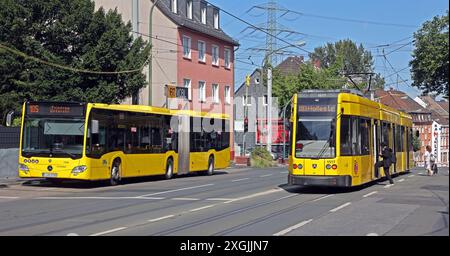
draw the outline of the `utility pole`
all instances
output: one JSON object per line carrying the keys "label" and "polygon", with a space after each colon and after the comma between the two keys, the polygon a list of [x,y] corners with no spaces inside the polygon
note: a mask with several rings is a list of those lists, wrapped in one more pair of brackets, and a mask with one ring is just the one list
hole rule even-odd
{"label": "utility pole", "polygon": [[156,5],[159,0],[148,0],[153,3],[152,4],[149,14],[149,42],[151,47],[149,59],[148,81],[148,105],[151,106],[152,106],[152,53],[153,49],[152,36],[152,21],[153,11]]}
{"label": "utility pole", "polygon": [[268,102],[267,111],[268,111],[267,116],[267,143],[267,151],[272,152],[271,148],[272,144],[272,68],[269,64],[269,66],[267,70],[267,81],[268,79],[267,86],[268,87],[267,94],[267,98]]}

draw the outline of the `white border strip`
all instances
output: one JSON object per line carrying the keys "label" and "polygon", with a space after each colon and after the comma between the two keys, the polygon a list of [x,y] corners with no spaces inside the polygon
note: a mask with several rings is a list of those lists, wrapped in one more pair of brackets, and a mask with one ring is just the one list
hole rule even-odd
{"label": "white border strip", "polygon": [[312,219],[310,219],[299,223],[295,225],[285,229],[277,233],[273,234],[275,236],[281,236],[286,234],[307,224],[312,221],[314,220]]}

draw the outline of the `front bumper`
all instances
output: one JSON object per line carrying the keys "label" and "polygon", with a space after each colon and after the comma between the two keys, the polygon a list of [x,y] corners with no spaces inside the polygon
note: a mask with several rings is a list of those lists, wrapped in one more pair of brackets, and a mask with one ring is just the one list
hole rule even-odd
{"label": "front bumper", "polygon": [[352,183],[352,177],[350,176],[302,176],[288,174],[288,185],[293,185],[314,186],[318,186],[339,187],[351,187]]}

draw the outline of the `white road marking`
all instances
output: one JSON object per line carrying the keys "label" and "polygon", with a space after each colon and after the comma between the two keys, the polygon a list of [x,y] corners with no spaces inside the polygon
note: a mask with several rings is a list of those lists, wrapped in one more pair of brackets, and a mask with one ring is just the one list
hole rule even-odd
{"label": "white road marking", "polygon": [[416,175],[413,174],[411,175],[407,176],[409,177],[414,177]]}
{"label": "white road marking", "polygon": [[65,236],[80,236],[76,233],[69,233]]}
{"label": "white road marking", "polygon": [[171,198],[171,200],[187,201],[196,201],[201,199],[193,198]]}
{"label": "white road marking", "polygon": [[389,185],[385,185],[384,188],[388,188],[393,186],[395,184],[387,184]]}
{"label": "white road marking", "polygon": [[365,198],[377,193],[378,193],[378,191],[374,191],[372,192],[367,194],[363,196]]}
{"label": "white road marking", "polygon": [[287,174],[289,172],[287,171],[284,171],[280,172],[280,174]]}
{"label": "white road marking", "polygon": [[100,236],[102,235],[111,233],[126,229],[128,227],[121,227],[117,228],[101,232],[89,235],[90,236]]}
{"label": "white road marking", "polygon": [[266,177],[274,175],[272,174],[268,174],[266,175],[262,175],[258,177]]}
{"label": "white road marking", "polygon": [[150,222],[154,222],[169,218],[174,217],[174,215],[168,215],[166,216],[165,216],[149,220],[147,221]]}
{"label": "white road marking", "polygon": [[369,233],[365,236],[380,236],[376,233]]}
{"label": "white road marking", "polygon": [[0,196],[0,199],[18,199],[19,197],[5,196]]}
{"label": "white road marking", "polygon": [[403,179],[398,180],[398,182],[402,182],[406,179],[401,178]]}
{"label": "white road marking", "polygon": [[186,190],[198,188],[210,186],[215,185],[213,184],[206,184],[202,185],[190,187],[183,188],[171,190],[159,192],[138,196],[139,197],[146,197],[154,195],[158,195],[161,194],[174,192]]}
{"label": "white road marking", "polygon": [[128,199],[147,200],[159,200],[166,199],[163,197],[38,197],[33,199],[52,200],[83,200],[87,199],[94,200],[121,200]]}
{"label": "white road marking", "polygon": [[335,212],[345,207],[346,207],[352,203],[350,202],[348,202],[331,210],[329,211],[331,212]]}
{"label": "white road marking", "polygon": [[196,208],[188,211],[193,212],[205,209],[210,208],[215,206],[215,204],[211,204],[213,205],[209,205],[197,208]]}
{"label": "white road marking", "polygon": [[417,173],[420,175],[421,175],[424,173],[422,172]]}
{"label": "white road marking", "polygon": [[208,198],[204,200],[213,201],[229,201],[234,199],[231,198]]}
{"label": "white road marking", "polygon": [[224,202],[225,204],[228,203],[234,202],[246,199],[248,199],[264,195],[271,194],[277,192],[283,191],[283,189],[279,188],[277,189],[271,189],[266,191],[260,192],[246,196],[244,196],[230,200],[231,201]]}
{"label": "white road marking", "polygon": [[327,198],[333,196],[331,193],[330,195],[326,195],[321,197],[314,200],[311,201],[314,202],[324,199],[325,198]]}
{"label": "white road marking", "polygon": [[231,181],[231,182],[235,182],[251,179],[249,178],[243,178],[241,179],[236,179]]}
{"label": "white road marking", "polygon": [[37,191],[47,191],[59,189],[57,187],[53,187],[51,188],[41,189]]}
{"label": "white road marking", "polygon": [[281,236],[286,234],[307,224],[312,221],[314,220],[312,219],[310,219],[299,223],[295,225],[285,229],[277,233],[273,234],[275,236]]}

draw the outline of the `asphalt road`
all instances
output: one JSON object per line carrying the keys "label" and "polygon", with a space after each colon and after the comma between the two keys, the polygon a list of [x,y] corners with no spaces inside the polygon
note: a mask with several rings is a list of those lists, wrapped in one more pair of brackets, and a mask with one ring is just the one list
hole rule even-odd
{"label": "asphalt road", "polygon": [[127,180],[123,185],[112,187],[99,183],[66,183],[61,186],[55,186],[44,183],[32,182],[0,188],[0,235],[92,235],[117,235],[170,236],[174,235],[193,236],[225,235],[264,236],[301,236],[434,235],[449,236],[448,221],[449,173],[447,168],[441,168],[438,176],[428,177],[422,169],[415,169],[411,173],[395,177],[392,187],[386,180],[353,189],[308,188],[297,186],[286,186],[287,170],[282,168],[267,169],[229,169],[216,171],[216,175],[210,176],[193,175],[167,180],[158,177]]}

